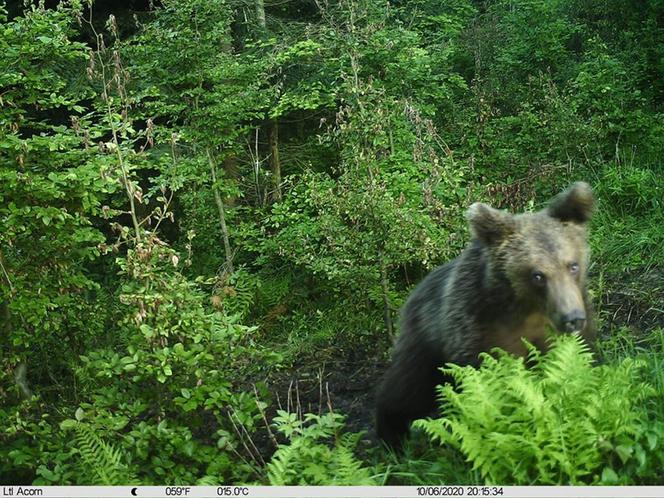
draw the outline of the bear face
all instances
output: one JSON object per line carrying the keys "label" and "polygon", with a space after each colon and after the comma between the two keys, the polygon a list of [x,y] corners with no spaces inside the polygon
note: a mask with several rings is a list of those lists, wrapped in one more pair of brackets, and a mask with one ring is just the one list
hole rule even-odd
{"label": "bear face", "polygon": [[478,203],[471,205],[467,214],[472,235],[482,243],[487,261],[487,279],[497,281],[507,281],[516,299],[524,309],[524,315],[529,316],[535,321],[544,319],[560,332],[575,332],[583,330],[587,321],[584,293],[589,256],[586,225],[592,213],[594,202],[590,188],[586,183],[578,182],[554,198],[546,209],[536,213],[515,215],[492,208],[486,204]]}

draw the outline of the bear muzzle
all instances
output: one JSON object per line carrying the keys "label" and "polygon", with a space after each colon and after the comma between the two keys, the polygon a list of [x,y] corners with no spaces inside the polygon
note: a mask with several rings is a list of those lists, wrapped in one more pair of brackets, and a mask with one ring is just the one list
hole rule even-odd
{"label": "bear muzzle", "polygon": [[569,333],[578,332],[583,330],[585,326],[586,322],[586,315],[584,311],[579,309],[567,314],[561,315],[558,326],[559,331]]}

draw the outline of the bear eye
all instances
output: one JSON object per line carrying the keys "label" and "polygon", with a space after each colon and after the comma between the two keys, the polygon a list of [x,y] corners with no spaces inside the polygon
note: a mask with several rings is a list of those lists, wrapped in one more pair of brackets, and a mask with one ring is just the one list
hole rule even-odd
{"label": "bear eye", "polygon": [[534,270],[531,275],[531,278],[534,284],[541,287],[545,285],[546,283],[546,278],[544,274],[540,271]]}
{"label": "bear eye", "polygon": [[573,262],[569,264],[568,267],[569,270],[572,275],[576,275],[577,274],[579,270],[579,266],[578,263],[574,262]]}

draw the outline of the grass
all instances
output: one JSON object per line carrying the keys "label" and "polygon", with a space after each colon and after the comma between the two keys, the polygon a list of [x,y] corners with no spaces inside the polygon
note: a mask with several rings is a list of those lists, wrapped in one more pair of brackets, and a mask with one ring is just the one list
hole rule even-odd
{"label": "grass", "polygon": [[593,185],[599,203],[593,220],[591,236],[591,245],[594,255],[594,259],[600,263],[603,270],[612,275],[619,274],[627,270],[639,269],[648,271],[664,266],[664,253],[661,249],[664,245],[664,173],[664,168],[657,162],[625,163],[618,158],[613,164],[588,167],[588,179]]}

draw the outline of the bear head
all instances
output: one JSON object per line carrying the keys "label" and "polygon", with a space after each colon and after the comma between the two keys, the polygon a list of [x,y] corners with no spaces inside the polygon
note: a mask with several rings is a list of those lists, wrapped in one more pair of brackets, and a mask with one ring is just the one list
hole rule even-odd
{"label": "bear head", "polygon": [[559,332],[579,332],[585,327],[587,316],[585,297],[586,276],[589,259],[589,250],[587,240],[587,225],[594,207],[594,200],[590,185],[578,181],[552,199],[548,206],[539,212],[514,215],[505,211],[495,209],[483,203],[476,203],[470,206],[467,215],[472,235],[482,245],[486,260],[486,275],[489,285],[493,282],[507,283],[519,305],[544,314]]}

